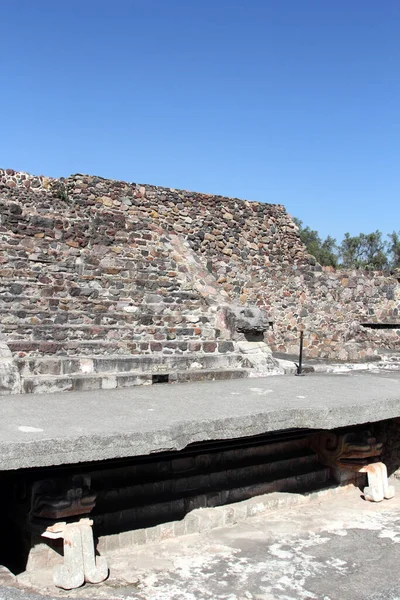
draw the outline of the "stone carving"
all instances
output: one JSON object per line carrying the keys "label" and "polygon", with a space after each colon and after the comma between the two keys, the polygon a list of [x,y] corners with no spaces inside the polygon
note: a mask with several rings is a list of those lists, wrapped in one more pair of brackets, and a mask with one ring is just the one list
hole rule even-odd
{"label": "stone carving", "polygon": [[64,556],[64,564],[54,567],[53,576],[54,584],[58,587],[68,590],[77,588],[81,586],[86,582],[94,584],[100,583],[106,579],[108,575],[108,568],[106,558],[102,556],[96,556],[95,552],[92,528],[93,521],[87,518],[83,518],[76,522],[69,523],[63,522],[59,522],[47,527],[41,536],[51,539],[56,539],[63,538]]}
{"label": "stone carving", "polygon": [[377,442],[376,438],[372,436],[371,432],[366,430],[355,430],[348,432],[322,431],[309,436],[309,445],[318,455],[319,460],[322,464],[336,468],[340,468],[358,472],[360,468],[369,464],[374,459],[381,455],[383,447],[382,443]]}
{"label": "stone carving", "polygon": [[235,328],[237,332],[241,333],[260,334],[267,330],[270,326],[270,321],[262,310],[255,306],[234,306],[232,309],[235,321]]}
{"label": "stone carving", "polygon": [[92,529],[93,521],[87,517],[79,518],[90,513],[95,506],[96,494],[90,489],[91,481],[90,476],[77,475],[70,478],[58,480],[44,480],[36,482],[33,487],[30,516],[30,525],[33,530],[39,531],[41,536],[50,539],[64,538],[64,564],[55,566],[53,574],[53,580],[56,586],[65,589],[74,589],[86,582],[99,583],[105,580],[108,575],[108,569],[105,557],[96,556]]}
{"label": "stone carving", "polygon": [[331,467],[359,473],[366,473],[368,478],[368,485],[363,491],[365,499],[370,501],[377,502],[394,497],[395,493],[394,487],[388,484],[387,471],[385,464],[377,461],[383,451],[383,444],[377,441],[369,430],[355,430],[348,432],[322,431],[309,436],[309,446],[317,453],[319,461],[323,464]]}
{"label": "stone carving", "polygon": [[96,498],[96,494],[90,490],[90,477],[86,476],[75,476],[71,478],[63,480],[43,480],[36,483],[33,488],[32,495],[32,506],[30,515],[31,521],[64,519],[81,515],[85,515],[90,513],[94,507]]}

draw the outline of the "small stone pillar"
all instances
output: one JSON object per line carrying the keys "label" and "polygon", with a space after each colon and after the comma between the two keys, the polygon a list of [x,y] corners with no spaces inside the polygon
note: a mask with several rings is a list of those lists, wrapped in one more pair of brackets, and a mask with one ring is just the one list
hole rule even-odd
{"label": "small stone pillar", "polygon": [[52,540],[63,539],[63,564],[57,564],[53,571],[53,581],[56,586],[68,590],[78,588],[86,582],[95,584],[104,581],[108,575],[108,570],[106,558],[102,556],[96,556],[92,527],[93,521],[88,516],[95,506],[96,494],[91,489],[91,480],[89,475],[78,475],[65,478],[38,481],[33,485],[29,521],[32,531],[39,533],[41,537]]}
{"label": "small stone pillar", "polygon": [[96,556],[92,529],[93,521],[87,518],[83,518],[76,522],[67,523],[65,522],[59,522],[47,528],[41,535],[46,538],[55,539],[63,538],[64,556],[64,564],[55,566],[53,573],[53,581],[56,586],[66,590],[75,589],[82,586],[86,582],[94,584],[100,583],[106,579],[108,575],[108,568],[106,558],[102,556]]}
{"label": "small stone pillar", "polygon": [[395,493],[394,486],[388,485],[387,470],[386,465],[380,461],[375,463],[372,463],[363,467],[358,471],[361,473],[367,473],[368,481],[368,486],[364,488],[363,492],[366,500],[374,502],[379,502],[385,499],[390,499],[394,497]]}

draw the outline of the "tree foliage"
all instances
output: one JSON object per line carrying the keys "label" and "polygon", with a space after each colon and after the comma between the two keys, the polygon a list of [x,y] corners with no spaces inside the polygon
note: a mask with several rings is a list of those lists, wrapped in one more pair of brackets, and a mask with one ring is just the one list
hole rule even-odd
{"label": "tree foliage", "polygon": [[341,260],[341,265],[345,268],[355,268],[371,270],[381,270],[389,267],[388,255],[386,254],[387,244],[382,238],[382,233],[378,230],[368,234],[361,233],[357,236],[351,236],[347,232],[339,248],[339,256]]}
{"label": "tree foliage", "polygon": [[392,268],[400,269],[400,231],[395,233],[395,231],[388,235],[389,241],[389,254]]}
{"label": "tree foliage", "polygon": [[296,218],[295,217],[295,222],[299,229],[300,238],[307,248],[308,252],[322,265],[327,266],[337,267],[338,261],[336,240],[329,235],[325,240],[321,239],[317,231],[309,228],[308,226],[304,227],[302,221]]}
{"label": "tree foliage", "polygon": [[385,241],[382,233],[378,230],[367,234],[361,233],[355,236],[346,233],[341,243],[337,245],[336,240],[330,236],[323,240],[317,231],[312,229],[308,226],[304,227],[302,221],[296,218],[295,222],[299,229],[299,234],[309,253],[323,266],[331,266],[337,268],[351,268],[373,270],[400,269],[400,231],[388,234]]}

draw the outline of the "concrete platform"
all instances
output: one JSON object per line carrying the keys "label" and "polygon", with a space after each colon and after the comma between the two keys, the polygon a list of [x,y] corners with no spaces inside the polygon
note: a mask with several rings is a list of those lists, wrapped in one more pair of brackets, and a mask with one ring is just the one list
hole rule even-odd
{"label": "concrete platform", "polygon": [[196,441],[234,438],[296,428],[327,429],[376,421],[400,416],[400,373],[387,373],[354,372],[346,374],[315,374],[302,377],[287,376],[229,381],[168,385],[164,384],[106,391],[60,393],[56,394],[3,396],[0,400],[0,470],[8,470],[85,462],[142,455],[168,450],[179,450]]}

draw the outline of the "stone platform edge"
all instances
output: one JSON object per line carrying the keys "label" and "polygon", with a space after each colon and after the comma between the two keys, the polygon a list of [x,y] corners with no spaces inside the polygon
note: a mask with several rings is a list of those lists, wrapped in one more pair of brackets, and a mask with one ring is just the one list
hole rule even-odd
{"label": "stone platform edge", "polygon": [[6,471],[26,468],[43,467],[134,457],[170,451],[180,450],[195,442],[241,438],[267,433],[297,429],[331,429],[353,425],[362,424],[400,417],[400,393],[398,398],[384,398],[372,402],[333,406],[311,407],[302,407],[283,409],[272,409],[257,413],[217,419],[181,420],[163,429],[152,429],[107,433],[96,433],[77,436],[40,438],[33,440],[12,442],[0,440],[0,470]]}

